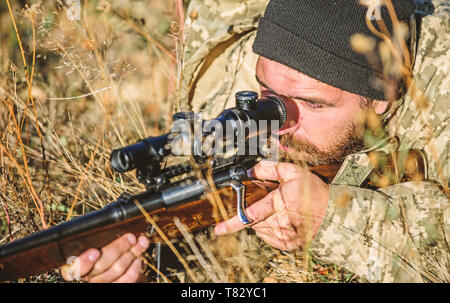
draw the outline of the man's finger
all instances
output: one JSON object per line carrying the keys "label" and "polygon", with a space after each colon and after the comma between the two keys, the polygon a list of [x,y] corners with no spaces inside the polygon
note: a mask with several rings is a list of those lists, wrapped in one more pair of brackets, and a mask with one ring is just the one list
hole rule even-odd
{"label": "man's finger", "polygon": [[286,251],[291,251],[295,249],[301,248],[301,244],[296,241],[287,241],[282,239],[274,238],[269,235],[263,234],[259,234],[261,235],[256,235],[269,245],[275,248]]}
{"label": "man's finger", "polygon": [[139,257],[138,259],[134,260],[133,264],[129,267],[125,274],[124,274],[118,279],[113,282],[114,283],[132,283],[141,282],[143,274],[142,269],[142,261]]}
{"label": "man's finger", "polygon": [[255,165],[251,170],[252,177],[263,180],[281,181],[285,182],[293,179],[301,177],[303,173],[302,172],[301,168],[296,165],[291,163],[280,162],[276,162],[264,160]]}
{"label": "man's finger", "polygon": [[102,255],[100,259],[96,263],[93,270],[89,275],[92,276],[96,276],[108,270],[110,266],[124,254],[130,250],[136,243],[136,237],[134,234],[128,233],[117,239],[101,249]]}
{"label": "man's finger", "polygon": [[141,256],[144,252],[148,249],[150,242],[148,238],[144,236],[139,236],[138,240],[136,245],[131,248],[131,252],[137,257]]}
{"label": "man's finger", "polygon": [[146,237],[140,236],[136,244],[126,253],[121,255],[119,259],[114,262],[109,268],[109,269],[99,275],[90,277],[89,282],[95,283],[96,282],[108,283],[119,279],[128,272],[129,269],[139,256],[141,256],[149,246],[149,241]]}
{"label": "man's finger", "polygon": [[[274,212],[272,198],[274,192],[270,192],[267,196],[260,200],[256,202],[246,209],[246,213],[248,218],[253,222],[259,222],[264,220],[268,217]],[[217,235],[224,235],[230,233],[236,232],[249,226],[241,223],[238,216],[234,216],[234,217],[226,221],[220,223],[215,226],[214,230]]]}
{"label": "man's finger", "polygon": [[80,255],[76,258],[75,258],[71,264],[68,264],[61,267],[61,274],[63,278],[67,281],[72,281],[81,279],[81,277],[87,274],[91,271],[95,264],[95,263],[99,258],[101,254],[99,250],[93,248],[87,250]]}

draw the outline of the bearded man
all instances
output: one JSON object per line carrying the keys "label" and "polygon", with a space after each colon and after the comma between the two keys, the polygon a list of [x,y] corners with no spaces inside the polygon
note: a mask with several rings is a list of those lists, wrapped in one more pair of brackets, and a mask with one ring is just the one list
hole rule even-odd
{"label": "bearded man", "polygon": [[[191,1],[188,14],[180,110],[201,111],[212,118],[225,108],[233,106],[235,91],[259,88],[262,96],[275,95],[286,104],[288,123],[280,130],[283,159],[316,165],[344,162],[330,185],[308,170],[294,163],[280,162],[270,165],[263,161],[251,170],[251,175],[258,179],[279,181],[279,187],[247,209],[247,215],[252,221],[256,235],[275,248],[283,250],[307,249],[318,258],[342,266],[370,282],[402,282],[445,281],[448,277],[449,251],[448,247],[449,227],[448,178],[450,174],[448,144],[450,135],[449,116],[449,35],[450,5],[444,1],[433,1],[434,12],[414,17],[414,4],[412,0],[382,1],[277,0],[265,1]],[[91,249],[80,255],[82,276],[88,282],[139,281],[139,257],[148,246],[148,238],[124,235],[101,250]],[[413,150],[419,150],[426,160],[426,172],[421,180],[398,182],[375,189],[363,186],[374,169],[371,159],[372,152],[392,153]],[[217,225],[214,230],[217,235],[232,233],[247,227],[235,217]],[[63,269],[63,276],[69,280],[68,269]],[[260,17],[266,6],[264,17]]]}

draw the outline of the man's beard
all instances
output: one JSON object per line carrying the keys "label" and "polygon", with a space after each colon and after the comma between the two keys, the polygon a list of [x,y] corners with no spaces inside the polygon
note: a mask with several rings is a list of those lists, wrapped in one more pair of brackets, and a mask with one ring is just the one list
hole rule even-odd
{"label": "man's beard", "polygon": [[286,151],[281,147],[279,156],[282,161],[293,162],[305,162],[313,166],[335,163],[339,163],[343,162],[347,155],[358,152],[364,149],[363,139],[358,133],[356,126],[353,124],[346,128],[343,136],[339,138],[332,146],[325,150],[320,150],[315,146],[307,142],[297,140],[290,132],[281,136],[280,141],[281,144],[289,150]]}

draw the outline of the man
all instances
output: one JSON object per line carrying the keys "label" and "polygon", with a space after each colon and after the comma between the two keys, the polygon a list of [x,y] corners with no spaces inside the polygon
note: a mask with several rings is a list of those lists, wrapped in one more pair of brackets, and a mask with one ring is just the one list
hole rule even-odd
{"label": "man", "polygon": [[[449,281],[448,264],[450,257],[448,244],[450,212],[447,193],[450,170],[448,155],[450,130],[448,101],[450,96],[448,29],[450,5],[447,1],[434,1],[434,14],[423,17],[417,26],[410,21],[414,11],[412,2],[407,0],[393,1],[398,20],[406,25],[394,30],[388,8],[372,4],[379,1],[348,1],[313,1],[271,0],[255,34],[254,28],[266,1],[224,1],[219,4],[199,1],[191,1],[187,23],[192,30],[186,39],[185,64],[180,109],[201,110],[213,117],[224,108],[232,106],[234,91],[260,87],[262,95],[275,94],[287,105],[289,123],[281,130],[281,143],[289,154],[297,154],[294,158],[315,165],[344,160],[340,171],[331,184],[326,184],[317,176],[295,164],[280,162],[273,165],[258,165],[251,171],[255,178],[280,181],[280,187],[247,209],[248,216],[255,222],[252,226],[258,236],[273,247],[283,250],[306,249],[324,261],[340,265],[373,282]],[[89,282],[140,281],[139,257],[148,246],[148,239],[126,234],[99,251],[91,249],[80,255],[81,275]],[[421,150],[427,159],[426,180],[393,184],[376,190],[361,187],[372,171],[370,152],[406,151],[411,149]],[[410,83],[407,72],[399,75],[396,71],[401,70],[394,52],[386,52],[389,42],[380,43],[387,34],[393,37],[391,47],[402,50],[401,38],[409,42],[414,80]],[[214,227],[216,234],[222,235],[246,228],[235,217]],[[364,132],[364,126],[379,123],[383,132]],[[366,18],[380,30],[375,36],[367,26]],[[407,55],[400,52],[400,61],[409,69]],[[406,79],[407,92],[402,94],[400,76]],[[215,22],[212,30],[205,30],[213,15]],[[66,279],[70,279],[70,269],[61,271]],[[374,115],[379,118],[379,122],[369,123]]]}

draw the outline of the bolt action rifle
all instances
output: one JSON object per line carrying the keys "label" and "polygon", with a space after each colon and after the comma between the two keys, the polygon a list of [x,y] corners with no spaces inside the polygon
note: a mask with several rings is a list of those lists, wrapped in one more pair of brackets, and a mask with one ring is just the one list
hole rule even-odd
{"label": "bolt action rifle", "polygon": [[[279,183],[256,180],[248,177],[247,171],[262,159],[273,156],[275,144],[270,145],[271,139],[286,121],[286,109],[282,101],[276,97],[267,97],[258,100],[258,96],[255,92],[244,91],[236,94],[236,107],[224,110],[216,119],[202,121],[194,112],[181,112],[174,115],[174,126],[169,133],[155,137],[150,137],[123,148],[114,150],[111,154],[111,165],[117,172],[124,172],[135,169],[138,180],[147,187],[145,191],[132,195],[125,192],[114,202],[102,208],[7,244],[0,247],[0,281],[13,280],[39,274],[64,265],[70,257],[77,256],[89,248],[101,248],[125,233],[143,234],[152,227],[146,219],[149,215],[168,238],[180,237],[181,233],[174,223],[175,216],[192,232],[204,229],[220,222],[217,209],[221,206],[230,216],[236,213],[243,224],[251,224],[244,208],[261,199],[277,187]],[[311,167],[313,172],[330,182],[339,170],[340,163],[325,166]],[[190,160],[173,166],[163,167],[168,156],[188,156]],[[215,191],[222,204],[204,195]],[[151,241],[161,241],[161,235],[153,233]]]}

